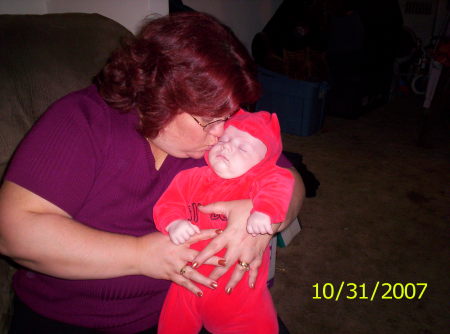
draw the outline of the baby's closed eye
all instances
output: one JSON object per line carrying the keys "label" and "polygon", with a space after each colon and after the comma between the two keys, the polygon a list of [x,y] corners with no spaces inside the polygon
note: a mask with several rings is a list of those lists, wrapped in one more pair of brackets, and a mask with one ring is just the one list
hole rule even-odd
{"label": "baby's closed eye", "polygon": [[239,149],[244,152],[248,152],[249,149],[248,146],[241,145],[240,147],[239,145]]}

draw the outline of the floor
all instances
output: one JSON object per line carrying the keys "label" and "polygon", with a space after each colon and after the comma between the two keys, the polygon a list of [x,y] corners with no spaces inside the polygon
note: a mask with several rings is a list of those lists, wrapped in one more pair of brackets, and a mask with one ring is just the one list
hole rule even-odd
{"label": "floor", "polygon": [[275,281],[271,291],[280,316],[292,334],[361,333],[439,334],[448,332],[450,323],[449,304],[450,289],[449,274],[450,245],[449,241],[450,193],[450,104],[440,104],[431,110],[425,111],[421,107],[423,99],[415,96],[396,96],[387,105],[371,110],[354,120],[326,116],[323,130],[307,138],[283,134],[284,149],[301,154],[307,168],[321,182],[315,195],[306,199],[300,217],[302,230],[286,248],[278,248]]}

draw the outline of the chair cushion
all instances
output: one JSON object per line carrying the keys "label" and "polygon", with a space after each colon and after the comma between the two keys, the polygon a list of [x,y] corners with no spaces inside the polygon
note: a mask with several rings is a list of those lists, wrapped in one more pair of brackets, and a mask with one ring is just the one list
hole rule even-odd
{"label": "chair cushion", "polygon": [[62,14],[28,15],[0,15],[0,178],[3,174],[5,167],[15,148],[28,129],[53,101],[74,90],[80,89],[90,84],[93,78],[104,65],[112,50],[116,48],[122,38],[133,36],[128,30],[115,21],[98,14],[67,13]]}

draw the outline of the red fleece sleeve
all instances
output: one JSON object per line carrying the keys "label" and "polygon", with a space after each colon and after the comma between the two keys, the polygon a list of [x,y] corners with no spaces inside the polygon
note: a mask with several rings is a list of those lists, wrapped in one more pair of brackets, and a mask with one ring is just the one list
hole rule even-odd
{"label": "red fleece sleeve", "polygon": [[166,227],[175,220],[180,219],[187,219],[189,218],[187,210],[186,199],[183,192],[190,187],[190,183],[193,174],[197,168],[194,168],[182,171],[176,175],[166,190],[156,203],[153,209],[153,216],[156,228],[162,233],[167,234]]}
{"label": "red fleece sleeve", "polygon": [[253,206],[252,213],[256,211],[264,213],[270,216],[272,223],[280,223],[285,219],[292,195],[295,181],[293,175],[286,169],[276,166],[264,172],[264,175],[259,176],[252,193],[252,198]]}

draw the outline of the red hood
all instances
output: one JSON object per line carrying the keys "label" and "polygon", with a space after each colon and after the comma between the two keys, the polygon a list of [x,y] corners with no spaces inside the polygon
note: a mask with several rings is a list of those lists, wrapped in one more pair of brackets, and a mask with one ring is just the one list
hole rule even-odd
{"label": "red hood", "polygon": [[[259,139],[266,145],[267,149],[266,155],[262,161],[251,169],[252,171],[256,167],[261,166],[266,164],[275,165],[282,151],[282,145],[279,122],[276,114],[272,114],[265,111],[261,111],[253,113],[247,112],[241,109],[230,119],[225,124],[225,129],[230,126],[234,126],[238,129],[248,133],[252,136]],[[205,153],[205,158],[209,166],[208,152]]]}

